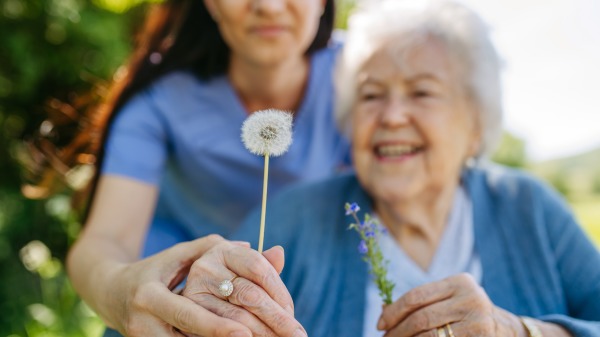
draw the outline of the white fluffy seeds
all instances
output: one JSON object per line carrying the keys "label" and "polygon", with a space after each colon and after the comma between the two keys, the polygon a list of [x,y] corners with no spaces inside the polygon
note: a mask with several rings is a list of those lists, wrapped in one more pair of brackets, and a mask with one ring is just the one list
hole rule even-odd
{"label": "white fluffy seeds", "polygon": [[242,128],[242,140],[246,148],[252,153],[259,155],[279,156],[287,151],[292,142],[292,113],[271,109],[254,112],[244,121]]}

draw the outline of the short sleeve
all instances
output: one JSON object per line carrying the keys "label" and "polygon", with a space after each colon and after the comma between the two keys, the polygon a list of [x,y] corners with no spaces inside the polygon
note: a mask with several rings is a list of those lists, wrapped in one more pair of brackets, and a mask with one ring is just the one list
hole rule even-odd
{"label": "short sleeve", "polygon": [[111,125],[105,145],[105,155],[102,168],[102,174],[124,176],[155,185],[160,181],[167,157],[167,145],[166,122],[154,104],[148,92],[142,92],[132,98],[118,113]]}

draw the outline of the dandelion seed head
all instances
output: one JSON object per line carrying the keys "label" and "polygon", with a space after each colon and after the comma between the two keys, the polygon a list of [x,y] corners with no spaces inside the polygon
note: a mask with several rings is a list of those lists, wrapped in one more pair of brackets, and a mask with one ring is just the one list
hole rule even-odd
{"label": "dandelion seed head", "polygon": [[287,151],[292,142],[292,117],[291,113],[273,109],[268,109],[255,112],[250,115],[242,125],[242,140],[246,148],[252,153],[259,155],[279,156]]}

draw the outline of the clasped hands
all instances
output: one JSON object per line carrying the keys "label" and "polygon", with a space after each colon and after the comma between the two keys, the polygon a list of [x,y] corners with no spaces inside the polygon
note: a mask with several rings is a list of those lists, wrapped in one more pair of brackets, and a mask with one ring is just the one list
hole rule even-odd
{"label": "clasped hands", "polygon": [[[292,298],[279,276],[284,264],[284,253],[282,247],[275,247],[260,254],[244,243],[227,241],[215,234],[207,237],[183,243],[131,265],[122,272],[122,277],[136,277],[138,281],[124,295],[121,325],[114,327],[127,336],[290,336],[306,336],[305,330],[295,318]],[[386,331],[385,336],[409,336],[440,337],[440,329],[448,325],[443,331],[451,331],[455,337],[482,336],[517,336],[523,332],[518,317],[494,306],[483,290],[468,274],[461,274],[441,281],[428,284],[413,289],[393,303],[385,307],[377,328]],[[171,291],[187,276],[187,282],[181,294],[176,294]],[[230,295],[227,290],[228,280],[232,287]]]}

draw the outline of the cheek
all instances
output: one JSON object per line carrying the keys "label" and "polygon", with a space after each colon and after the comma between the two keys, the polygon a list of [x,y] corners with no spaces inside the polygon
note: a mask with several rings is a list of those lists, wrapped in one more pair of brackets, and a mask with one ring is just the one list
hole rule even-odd
{"label": "cheek", "polygon": [[361,150],[370,144],[373,131],[373,122],[369,118],[365,118],[363,113],[355,113],[352,119],[352,138],[353,144]]}

